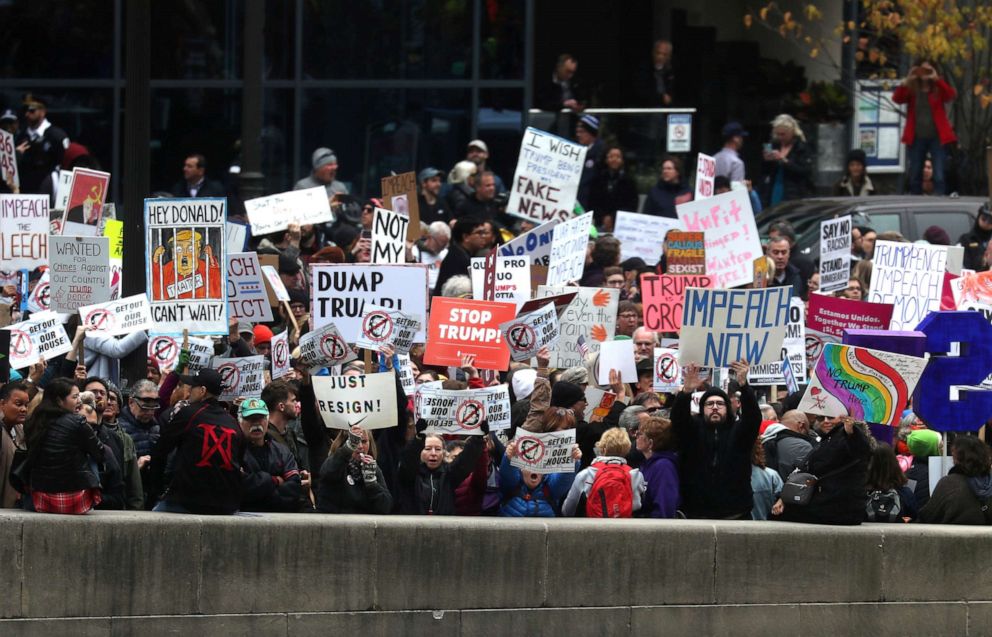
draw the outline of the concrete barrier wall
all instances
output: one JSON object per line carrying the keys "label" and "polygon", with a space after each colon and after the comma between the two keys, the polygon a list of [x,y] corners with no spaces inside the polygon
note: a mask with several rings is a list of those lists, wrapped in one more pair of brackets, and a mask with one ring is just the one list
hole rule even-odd
{"label": "concrete barrier wall", "polygon": [[918,525],[872,525],[844,528],[772,523],[631,520],[621,521],[290,515],[220,517],[98,512],[82,517],[0,512],[0,635],[143,635],[177,634],[330,635],[362,630],[365,635],[719,635],[992,635],[992,530]]}

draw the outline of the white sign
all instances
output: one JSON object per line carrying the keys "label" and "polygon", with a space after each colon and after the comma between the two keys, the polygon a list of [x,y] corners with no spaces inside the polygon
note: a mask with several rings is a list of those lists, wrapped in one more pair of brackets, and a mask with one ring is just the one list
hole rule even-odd
{"label": "white sign", "polygon": [[18,190],[20,185],[17,167],[16,149],[13,135],[5,130],[0,130],[0,178],[3,182]]}
{"label": "white sign", "polygon": [[292,370],[291,361],[291,355],[288,338],[288,331],[284,331],[273,336],[271,340],[271,365],[272,363],[271,377],[274,381],[288,374]]}
{"label": "white sign", "polygon": [[239,223],[228,221],[225,224],[225,242],[228,253],[238,253],[242,252],[246,249],[247,237],[247,231],[248,227]]}
{"label": "white sign", "polygon": [[289,302],[290,299],[286,288],[278,272],[274,266],[270,265],[260,266],[263,274],[276,299],[281,302]]}
{"label": "white sign", "polygon": [[820,227],[820,279],[819,290],[823,293],[829,293],[846,289],[850,277],[852,237],[851,216],[844,217],[822,221]]}
{"label": "white sign", "polygon": [[889,330],[914,330],[919,322],[932,311],[939,311],[947,260],[947,246],[941,246],[883,241],[877,241],[872,259],[873,265],[867,301],[893,304],[893,309]]}
{"label": "white sign", "polygon": [[309,331],[301,337],[299,345],[301,362],[314,370],[333,365],[338,365],[354,360],[356,356],[334,324],[330,323]]}
{"label": "white sign", "polygon": [[668,114],[667,122],[666,153],[685,153],[690,152],[692,131],[692,114]]}
{"label": "white sign", "polygon": [[[496,265],[494,289],[494,296],[492,300],[512,302],[516,303],[518,307],[531,298],[531,289],[530,266],[527,257],[509,257],[500,255],[496,257]],[[473,300],[485,300],[485,257],[472,257],[469,272],[472,283]]]}
{"label": "white sign", "polygon": [[508,214],[535,222],[542,223],[555,219],[564,220],[572,216],[579,183],[587,152],[586,147],[534,128],[527,127],[522,141],[516,170],[510,189],[510,195],[506,210]]}
{"label": "white sign", "polygon": [[593,222],[593,213],[589,212],[561,223],[554,227],[549,268],[547,278],[547,285],[551,286],[567,284],[572,281],[579,281],[583,274],[590,228]]}
{"label": "white sign", "polygon": [[415,335],[422,329],[422,321],[420,315],[409,315],[399,311],[370,304],[366,304],[366,312],[362,320],[362,331],[356,342],[358,347],[374,350],[378,350],[385,346],[392,346],[397,354],[408,354],[414,342]]}
{"label": "white sign", "polygon": [[213,360],[212,368],[220,374],[224,390],[218,399],[224,401],[233,401],[240,397],[249,398],[260,398],[264,385],[264,356],[259,355],[236,358],[219,358]]}
{"label": "white sign", "polygon": [[563,473],[575,473],[575,462],[572,457],[572,450],[576,440],[576,429],[570,429],[562,431],[545,433],[535,433],[519,430],[514,440],[516,444],[516,453],[511,460],[511,465],[518,468],[522,471],[542,474]]}
{"label": "white sign", "polygon": [[49,275],[49,270],[46,270],[32,290],[27,303],[27,310],[32,313],[41,312],[51,309],[51,303]]}
{"label": "white sign", "polygon": [[460,435],[483,435],[480,425],[486,420],[491,431],[507,429],[511,426],[508,386],[504,384],[489,388],[462,390],[447,390],[424,385],[417,388],[414,402],[416,411],[416,418],[427,420],[427,430],[431,432]]}
{"label": "white sign", "polygon": [[105,302],[111,299],[110,277],[111,271],[109,249],[109,237],[70,237],[53,235],[49,238],[51,285],[51,310],[64,313],[73,313],[82,306]]}
{"label": "white sign", "polygon": [[21,369],[37,363],[41,359],[48,360],[72,350],[72,344],[56,312],[44,311],[32,315],[30,319],[4,328],[10,331],[10,369]]}
{"label": "white sign", "polygon": [[715,195],[715,187],[716,165],[715,158],[698,152],[694,200],[698,200],[707,198]]}
{"label": "white sign", "polygon": [[[147,355],[156,361],[163,372],[174,369],[178,361],[178,357],[182,346],[182,339],[173,335],[150,333],[147,346]],[[193,375],[201,369],[209,367],[214,353],[213,341],[209,338],[202,338],[188,337],[186,348],[189,352],[189,362],[184,373]]]}
{"label": "white sign", "polygon": [[617,311],[619,300],[619,290],[612,288],[579,288],[560,286],[542,286],[538,288],[538,297],[577,291],[579,292],[559,319],[561,335],[557,344],[551,348],[552,354],[550,365],[556,368],[565,368],[585,364],[578,342],[579,336],[584,339],[590,354],[598,353],[602,342],[612,340],[615,334]]}
{"label": "white sign", "polygon": [[[73,179],[73,171],[69,170],[61,170],[58,175],[58,181],[56,189],[56,196],[54,209],[64,211],[69,201],[71,186]],[[62,215],[59,215],[59,227],[61,228],[61,219]]]}
{"label": "white sign", "polygon": [[613,234],[621,243],[621,261],[636,257],[641,257],[647,265],[652,266],[660,260],[663,251],[662,247],[665,237],[670,230],[680,230],[682,226],[679,220],[669,218],[622,211],[617,211]]}
{"label": "white sign", "polygon": [[414,395],[416,388],[416,380],[413,373],[410,356],[406,354],[397,354],[397,359],[399,364],[398,371],[404,392],[407,397]]}
{"label": "white sign", "polygon": [[638,383],[638,377],[635,362],[633,340],[621,340],[619,341],[606,341],[601,344],[598,362],[598,377],[597,382],[601,385],[610,385],[610,370],[614,369],[621,373],[621,381],[627,383]]}
{"label": "white sign", "polygon": [[790,302],[789,318],[786,328],[779,359],[770,363],[752,366],[749,371],[748,378],[750,384],[755,386],[780,385],[786,384],[787,380],[783,373],[781,363],[785,359],[790,365],[791,375],[797,382],[805,382],[807,371],[807,361],[805,315],[805,303],[799,297],[793,297]]}
{"label": "white sign", "polygon": [[747,191],[731,191],[702,201],[694,201],[676,206],[678,217],[686,230],[705,233],[706,274],[714,279],[716,288],[728,288],[749,284],[754,280],[754,260],[764,255],[761,245],[749,197]]}
{"label": "white sign", "polygon": [[654,348],[654,358],[653,391],[664,393],[674,393],[679,391],[683,383],[681,365],[678,360],[678,354],[676,349],[668,348]]}
{"label": "white sign", "polygon": [[288,229],[290,222],[302,225],[335,221],[324,186],[318,186],[307,189],[290,191],[263,197],[247,200],[244,203],[254,237]]}
{"label": "white sign", "polygon": [[273,318],[266,291],[262,272],[257,253],[253,252],[227,254],[227,288],[228,310],[230,317],[254,323],[272,322]]}
{"label": "white sign", "polygon": [[390,371],[385,373],[345,376],[313,376],[312,381],[319,411],[327,428],[347,429],[354,425],[359,425],[366,429],[376,429],[396,426],[398,421],[394,372]]}
{"label": "white sign", "polygon": [[407,229],[409,224],[409,219],[395,212],[375,207],[371,243],[371,262],[378,264],[399,264],[405,262],[405,253]]}
{"label": "white sign", "polygon": [[149,303],[146,295],[138,294],[118,300],[81,307],[79,311],[82,325],[88,326],[88,333],[110,336],[129,334],[137,331],[149,329],[153,326]]}
{"label": "white sign", "polygon": [[500,324],[500,329],[503,333],[511,355],[511,359],[515,361],[526,361],[533,357],[543,346],[555,344],[560,336],[560,328],[555,304],[549,302],[546,306],[533,312],[519,315],[514,319]]}
{"label": "white sign", "polygon": [[50,226],[49,203],[49,195],[40,195],[0,194],[0,269],[7,271],[25,269],[31,270],[37,267],[48,263],[48,239]]}
{"label": "white sign", "polygon": [[550,260],[551,246],[554,228],[560,221],[555,219],[528,231],[520,235],[508,242],[498,247],[500,256],[524,256],[530,259],[532,265],[548,267]]}

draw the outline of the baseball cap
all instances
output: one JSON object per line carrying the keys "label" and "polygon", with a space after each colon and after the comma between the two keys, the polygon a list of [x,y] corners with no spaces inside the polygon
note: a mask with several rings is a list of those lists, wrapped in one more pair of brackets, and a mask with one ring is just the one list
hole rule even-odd
{"label": "baseball cap", "polygon": [[324,165],[334,163],[338,163],[335,152],[331,149],[324,147],[322,147],[315,150],[312,155],[312,166],[314,170]]}
{"label": "baseball cap", "polygon": [[487,153],[489,152],[487,144],[481,140],[477,139],[469,142],[467,148],[477,147]]}
{"label": "baseball cap", "polygon": [[240,409],[240,417],[245,418],[256,415],[262,415],[267,417],[269,413],[267,406],[260,398],[250,398],[241,403]]}
{"label": "baseball cap", "polygon": [[5,121],[17,121],[17,116],[12,109],[5,109],[0,116],[0,122]]}
{"label": "baseball cap", "polygon": [[181,375],[180,380],[184,383],[194,387],[200,386],[205,388],[209,393],[215,396],[222,395],[224,388],[224,384],[220,373],[213,369],[201,369],[194,375]]}
{"label": "baseball cap", "polygon": [[748,136],[748,133],[739,122],[729,122],[722,128],[722,135],[724,138],[728,138],[736,136],[740,136],[744,137]]}
{"label": "baseball cap", "polygon": [[240,334],[253,334],[254,332],[252,324],[248,321],[240,320],[237,325],[239,335]]}
{"label": "baseball cap", "polygon": [[420,171],[418,175],[418,183],[421,183],[426,180],[438,176],[442,176],[443,172],[437,168],[431,167],[427,167]]}

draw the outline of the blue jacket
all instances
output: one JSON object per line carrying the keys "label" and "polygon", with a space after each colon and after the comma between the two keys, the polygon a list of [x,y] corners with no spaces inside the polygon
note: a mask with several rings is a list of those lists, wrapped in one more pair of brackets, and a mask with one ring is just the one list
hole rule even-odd
{"label": "blue jacket", "polygon": [[[524,483],[521,470],[511,465],[510,457],[504,454],[500,469],[500,487],[504,498],[499,515],[509,517],[558,517],[558,504],[568,492],[575,477],[575,473],[558,473],[545,475],[537,486],[532,490]],[[579,463],[576,463],[576,472],[579,468]],[[551,501],[547,500],[550,495]]]}
{"label": "blue jacket", "polygon": [[646,482],[646,490],[642,498],[642,508],[639,517],[664,518],[675,518],[679,502],[679,484],[677,454],[673,451],[661,451],[655,453],[641,464],[639,469]]}

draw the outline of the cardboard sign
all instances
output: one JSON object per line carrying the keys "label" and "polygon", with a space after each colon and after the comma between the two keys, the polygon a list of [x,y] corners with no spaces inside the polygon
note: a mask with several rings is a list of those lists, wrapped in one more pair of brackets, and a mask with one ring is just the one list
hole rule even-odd
{"label": "cardboard sign", "polygon": [[519,306],[531,298],[531,288],[530,265],[526,257],[513,257],[497,256],[496,260],[493,290],[493,300],[511,302]]}
{"label": "cardboard sign", "polygon": [[264,373],[264,356],[257,356],[213,359],[212,367],[221,375],[224,390],[218,400],[225,401],[233,401],[240,397],[249,398],[256,398],[260,397],[265,384]]}
{"label": "cardboard sign", "polygon": [[0,270],[8,271],[24,269],[31,270],[42,265],[47,265],[48,257],[48,240],[50,224],[49,207],[49,199],[47,195],[26,195],[0,194]]}
{"label": "cardboard sign", "polygon": [[509,362],[510,353],[499,326],[516,316],[516,306],[511,303],[435,297],[432,302],[429,320],[427,345],[423,360],[426,365],[460,366],[462,355],[471,354],[476,356],[474,367],[481,369],[505,370]]}
{"label": "cardboard sign", "polygon": [[715,187],[716,165],[715,158],[698,152],[697,159],[695,190],[694,200],[698,200],[712,197],[715,193]]}
{"label": "cardboard sign", "polygon": [[533,433],[520,430],[514,439],[516,443],[516,454],[511,460],[511,465],[518,468],[522,471],[542,474],[565,473],[575,473],[575,462],[572,457],[572,449],[575,444],[576,436],[576,429],[570,429],[562,431],[545,433]]}
{"label": "cardboard sign", "polygon": [[13,186],[12,190],[19,189],[20,184],[17,166],[16,147],[13,135],[5,130],[0,130],[0,180],[9,186]]}
{"label": "cardboard sign", "polygon": [[869,292],[866,301],[893,304],[893,314],[889,326],[890,330],[912,330],[928,313],[939,310],[947,259],[947,247],[930,245],[877,241],[872,261],[873,265]]}
{"label": "cardboard sign", "polygon": [[89,328],[88,333],[109,336],[128,334],[153,327],[152,318],[147,296],[143,294],[139,294],[118,300],[86,306],[79,308],[81,323]]}
{"label": "cardboard sign", "polygon": [[78,167],[73,169],[68,198],[64,208],[65,214],[63,221],[63,227],[69,222],[92,226],[98,226],[103,216],[103,208],[109,189],[110,173]]}
{"label": "cardboard sign", "polygon": [[751,283],[754,277],[753,261],[763,254],[749,197],[747,191],[732,191],[700,201],[694,201],[676,206],[678,217],[687,231],[705,232],[706,273],[714,279],[716,288],[729,288]]}
{"label": "cardboard sign", "polygon": [[366,313],[362,320],[362,331],[356,342],[357,347],[374,350],[378,350],[384,346],[392,346],[397,354],[408,354],[413,344],[416,334],[423,329],[422,320],[419,315],[409,315],[394,309],[380,307],[370,304],[366,304]]}
{"label": "cardboard sign", "polygon": [[524,135],[506,209],[508,214],[542,224],[553,219],[564,220],[572,216],[579,183],[587,152],[586,147],[528,126]]}
{"label": "cardboard sign", "polygon": [[301,362],[313,370],[346,363],[356,358],[355,354],[348,345],[346,340],[334,324],[326,324],[301,336],[299,345]]}
{"label": "cardboard sign", "polygon": [[261,266],[255,252],[227,254],[227,294],[228,310],[231,318],[243,320],[254,323],[264,323],[273,321],[271,308],[268,302]]}
{"label": "cardboard sign", "polygon": [[523,361],[530,360],[542,347],[556,343],[560,335],[560,330],[557,312],[554,303],[548,303],[544,307],[535,311],[521,314],[515,318],[500,325],[500,329],[509,348],[511,359],[515,361]]}
{"label": "cardboard sign", "polygon": [[678,360],[678,353],[676,349],[668,348],[654,348],[653,385],[653,391],[663,393],[673,393],[678,392],[683,384],[681,366]]}
{"label": "cardboard sign", "polygon": [[809,312],[806,325],[813,329],[838,338],[842,338],[844,329],[864,329],[887,330],[892,318],[893,305],[885,303],[874,303],[811,293],[809,300]]}
{"label": "cardboard sign", "polygon": [[375,208],[371,244],[371,262],[377,264],[399,264],[405,262],[405,255],[406,239],[409,220],[397,212],[380,208]]}
{"label": "cardboard sign", "polygon": [[637,383],[638,377],[635,364],[633,340],[622,340],[620,341],[606,341],[601,344],[598,366],[598,375],[597,382],[601,385],[610,385],[609,373],[611,369],[615,369],[621,373],[621,381],[627,383]]}
{"label": "cardboard sign", "polygon": [[511,426],[509,393],[507,384],[479,389],[457,390],[449,390],[421,385],[417,390],[414,402],[418,420],[422,418],[427,421],[427,430],[436,433],[463,435],[483,435],[480,426],[485,419],[491,431],[507,429]]}
{"label": "cardboard sign", "polygon": [[348,429],[353,425],[359,425],[366,429],[378,429],[396,426],[398,421],[394,372],[390,371],[385,373],[344,376],[313,376],[312,381],[319,411],[326,427],[336,429]]}
{"label": "cardboard sign", "polygon": [[246,200],[244,203],[253,236],[259,236],[287,229],[290,223],[296,223],[301,225],[316,224],[334,221],[334,216],[330,206],[326,191],[322,185],[311,188],[291,191],[258,198]]}
{"label": "cardboard sign", "polygon": [[145,199],[145,219],[146,273],[150,296],[152,316],[158,330],[164,333],[180,334],[187,328],[190,334],[227,334],[229,329],[227,321],[226,247],[224,235],[227,203],[225,198],[187,198],[183,199]]}
{"label": "cardboard sign", "polygon": [[[382,307],[399,310],[409,315],[427,316],[427,267],[419,264],[393,265],[367,265],[311,264],[312,298],[311,321],[315,328],[331,323],[336,325],[348,343],[355,343],[361,334],[361,325],[366,303]],[[422,328],[414,338],[417,343],[426,342],[426,332]]]}
{"label": "cardboard sign", "polygon": [[695,362],[704,367],[727,367],[733,362],[746,359],[752,366],[781,360],[781,349],[790,313],[792,290],[791,286],[754,290],[735,290],[688,288],[686,293],[679,352],[682,365]]}
{"label": "cardboard sign", "polygon": [[81,306],[105,302],[111,299],[110,281],[111,277],[109,239],[105,237],[80,237],[50,236],[49,241],[50,258],[51,310],[64,313],[73,313]]}
{"label": "cardboard sign", "polygon": [[[155,360],[163,372],[174,369],[177,363],[179,354],[182,347],[182,338],[171,335],[150,333],[147,348],[147,356]],[[186,346],[190,353],[186,374],[194,374],[201,369],[209,367],[214,354],[214,347],[211,339],[190,337]]]}
{"label": "cardboard sign", "polygon": [[701,288],[712,288],[714,279],[705,275],[667,275],[641,274],[641,288],[644,328],[656,332],[678,332],[680,328],[686,289],[690,287]]}
{"label": "cardboard sign", "polygon": [[228,220],[225,225],[225,243],[228,253],[240,253],[245,251],[247,247],[247,234],[248,226]]}
{"label": "cardboard sign", "polygon": [[819,290],[824,293],[828,293],[846,289],[850,276],[852,237],[852,224],[850,215],[844,217],[822,221],[820,227],[820,283]]}
{"label": "cardboard sign", "polygon": [[[793,297],[790,304],[789,319],[783,341],[780,359],[784,359],[790,364],[792,377],[795,382],[805,382],[807,371],[805,328],[805,305],[801,299]],[[755,386],[784,384],[787,380],[782,371],[781,360],[775,362],[752,366],[749,372],[749,383]]]}
{"label": "cardboard sign", "polygon": [[532,265],[549,267],[554,227],[558,224],[559,220],[555,219],[528,231],[520,235],[508,242],[498,247],[500,256],[523,256],[529,258]]}
{"label": "cardboard sign", "polygon": [[540,286],[537,291],[539,296],[579,291],[559,320],[561,335],[557,344],[551,348],[552,354],[550,367],[565,368],[584,364],[584,357],[578,343],[579,336],[584,338],[590,354],[597,354],[600,350],[600,344],[613,339],[615,335],[619,290],[612,288],[579,288]]}
{"label": "cardboard sign", "polygon": [[421,237],[417,181],[415,172],[407,172],[398,175],[383,177],[381,181],[381,188],[382,200],[388,209],[406,217],[409,221],[407,228],[406,241],[416,242]]}
{"label": "cardboard sign", "polygon": [[29,319],[2,329],[10,331],[10,368],[21,369],[37,363],[40,359],[49,360],[72,350],[72,344],[56,312],[44,311],[33,315]]}
{"label": "cardboard sign", "polygon": [[672,231],[667,234],[665,245],[666,269],[668,274],[706,275],[705,232],[694,232]]}
{"label": "cardboard sign", "polygon": [[[266,284],[267,290],[276,301],[281,302],[290,302],[288,291],[279,274],[276,267],[271,265],[261,265],[261,269]],[[262,258],[267,255],[261,255]],[[270,297],[270,305],[272,305],[271,301]]]}
{"label": "cardboard sign", "polygon": [[653,265],[659,262],[663,251],[662,246],[664,239],[669,231],[681,228],[679,220],[653,215],[640,214],[632,212],[617,211],[614,227],[613,234],[621,243],[621,261],[636,257],[641,257],[647,265]]}
{"label": "cardboard sign", "polygon": [[826,345],[823,353],[813,370],[809,384],[797,408],[807,413],[832,417],[849,415],[857,420],[896,426],[927,363],[927,359],[865,348],[830,343]]}
{"label": "cardboard sign", "polygon": [[552,241],[550,263],[547,278],[547,286],[563,285],[573,281],[579,281],[582,277],[584,269],[587,246],[589,239],[589,230],[593,222],[593,213],[589,212],[578,217],[561,222],[554,228]]}
{"label": "cardboard sign", "polygon": [[50,277],[49,270],[46,270],[35,286],[32,290],[28,298],[27,307],[28,312],[33,313],[45,311],[51,309],[51,300]]}
{"label": "cardboard sign", "polygon": [[287,375],[292,370],[291,361],[291,354],[288,340],[289,334],[287,330],[273,336],[271,340],[271,378],[275,380]]}

